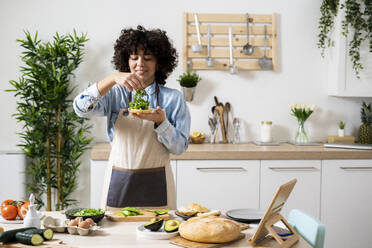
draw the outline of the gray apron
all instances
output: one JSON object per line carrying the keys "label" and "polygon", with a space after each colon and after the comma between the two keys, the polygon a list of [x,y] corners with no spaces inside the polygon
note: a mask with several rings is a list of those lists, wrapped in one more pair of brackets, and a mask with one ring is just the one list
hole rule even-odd
{"label": "gray apron", "polygon": [[[104,209],[113,210],[127,206],[140,207],[169,207],[173,209],[176,207],[175,196],[175,187],[173,177],[170,166],[169,152],[163,144],[158,141],[156,132],[154,130],[154,123],[146,120],[142,120],[131,115],[125,116],[122,114],[125,109],[121,109],[117,118],[114,129],[114,136],[112,141],[108,167],[105,174],[103,192],[101,206]],[[158,101],[159,89],[157,84],[156,94]]]}

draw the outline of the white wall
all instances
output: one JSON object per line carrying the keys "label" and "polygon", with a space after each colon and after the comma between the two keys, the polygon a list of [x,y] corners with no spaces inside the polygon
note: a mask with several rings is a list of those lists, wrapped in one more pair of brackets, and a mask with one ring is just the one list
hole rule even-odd
{"label": "white wall", "polygon": [[[10,87],[8,81],[20,77],[19,68],[21,64],[19,57],[22,50],[14,40],[24,38],[23,30],[38,31],[40,39],[49,40],[55,32],[66,33],[76,28],[78,32],[87,32],[90,40],[86,44],[86,54],[74,80],[80,90],[114,71],[110,62],[113,54],[113,45],[122,28],[141,24],[148,28],[159,28],[167,30],[180,55],[182,54],[182,12],[219,13],[278,13],[278,71],[239,72],[236,76],[222,71],[199,71],[203,79],[198,86],[193,102],[188,104],[192,115],[192,129],[208,133],[207,117],[213,104],[213,96],[217,96],[221,102],[230,101],[234,115],[243,119],[242,141],[257,140],[259,133],[259,121],[264,120],[272,120],[274,124],[274,139],[279,140],[292,140],[297,126],[295,118],[290,115],[288,105],[293,102],[318,105],[319,109],[311,116],[306,125],[311,141],[325,141],[328,135],[335,135],[337,131],[337,121],[346,120],[346,135],[356,135],[360,122],[359,110],[361,102],[368,99],[328,97],[326,77],[327,70],[325,61],[321,59],[320,52],[316,45],[317,41],[320,0],[313,1],[303,0],[296,1],[284,0],[257,0],[199,1],[195,0],[183,1],[166,0],[162,1],[85,0],[66,0],[62,1],[44,0],[0,0],[0,7],[0,124],[0,150],[16,149],[20,138],[15,134],[22,129],[11,116],[16,110],[16,100],[11,93],[3,92]],[[79,193],[83,205],[87,205],[89,194],[89,155],[82,167]],[[96,141],[106,141],[106,121],[102,118],[93,118],[94,127],[92,133]],[[180,64],[166,82],[169,87],[180,89],[176,80],[183,70]]]}

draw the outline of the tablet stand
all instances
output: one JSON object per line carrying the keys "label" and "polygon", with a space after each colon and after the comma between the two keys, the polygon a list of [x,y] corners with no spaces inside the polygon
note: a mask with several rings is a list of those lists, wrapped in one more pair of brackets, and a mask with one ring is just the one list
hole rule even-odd
{"label": "tablet stand", "polygon": [[[268,237],[273,237],[279,244],[283,248],[289,248],[299,240],[299,235],[280,213],[283,207],[294,187],[298,179],[293,179],[287,183],[280,186],[277,191],[271,203],[264,216],[260,222],[257,230],[253,237],[249,240],[249,244],[253,247],[257,247],[256,245]],[[292,234],[289,238],[282,239],[273,228],[275,223],[281,221],[288,229]]]}

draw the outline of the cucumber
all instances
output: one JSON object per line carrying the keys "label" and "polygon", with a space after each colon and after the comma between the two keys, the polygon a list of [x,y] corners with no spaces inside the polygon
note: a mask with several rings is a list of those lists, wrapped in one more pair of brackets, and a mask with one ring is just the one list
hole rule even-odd
{"label": "cucumber", "polygon": [[18,232],[16,235],[16,240],[20,243],[27,245],[32,245],[36,246],[42,244],[44,240],[42,236],[39,234],[34,234],[22,232]]}
{"label": "cucumber", "polygon": [[45,240],[50,240],[54,237],[53,236],[54,233],[52,229],[30,229],[32,230],[28,230],[23,233],[34,234],[38,234],[42,236]]}
{"label": "cucumber", "polygon": [[29,227],[25,228],[15,229],[4,232],[0,234],[0,242],[7,243],[16,241],[16,237],[15,237],[18,232],[23,232],[27,230],[33,229],[37,229],[34,227]]}

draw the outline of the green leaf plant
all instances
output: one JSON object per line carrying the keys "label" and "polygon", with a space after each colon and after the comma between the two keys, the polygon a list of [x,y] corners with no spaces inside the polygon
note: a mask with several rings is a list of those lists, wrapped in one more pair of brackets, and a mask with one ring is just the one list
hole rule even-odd
{"label": "green leaf plant", "polygon": [[317,45],[321,50],[321,54],[324,58],[325,49],[334,46],[334,42],[331,38],[331,34],[334,29],[334,18],[337,16],[339,8],[345,10],[345,17],[342,21],[342,34],[346,37],[350,37],[348,45],[349,49],[349,55],[353,69],[357,78],[360,78],[359,74],[364,68],[360,60],[360,46],[365,40],[369,40],[369,52],[372,52],[372,0],[347,0],[343,1],[337,0],[323,0],[320,9],[321,15],[318,27],[319,28],[318,41]]}
{"label": "green leaf plant", "polygon": [[[53,203],[56,210],[64,209],[77,203],[76,199],[71,199],[71,195],[76,189],[78,184],[77,179],[80,163],[80,158],[87,149],[92,139],[86,135],[91,127],[85,118],[78,117],[72,109],[71,94],[75,88],[71,83],[73,72],[82,61],[84,43],[88,40],[86,34],[77,35],[75,29],[73,34],[61,35],[56,33],[52,42],[43,42],[38,39],[37,32],[33,35],[25,31],[25,39],[18,39],[17,41],[23,49],[21,57],[24,65],[20,67],[21,76],[18,80],[11,80],[12,89],[5,90],[9,92],[14,92],[17,99],[17,112],[13,115],[17,121],[23,123],[23,130],[18,134],[22,140],[19,145],[28,158],[26,174],[30,177],[30,181],[27,185],[27,192],[35,194],[37,203],[40,208],[44,206],[47,211],[52,211],[52,199],[56,199]],[[46,203],[42,200],[46,198]]]}

